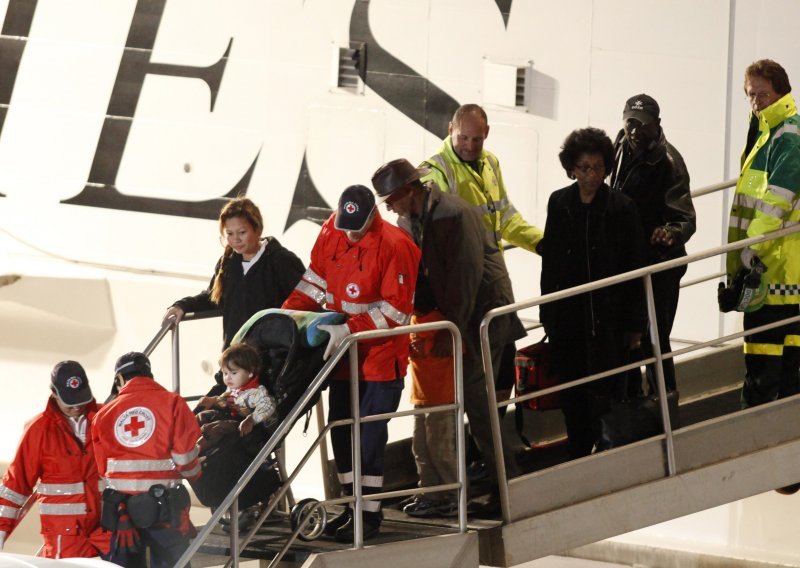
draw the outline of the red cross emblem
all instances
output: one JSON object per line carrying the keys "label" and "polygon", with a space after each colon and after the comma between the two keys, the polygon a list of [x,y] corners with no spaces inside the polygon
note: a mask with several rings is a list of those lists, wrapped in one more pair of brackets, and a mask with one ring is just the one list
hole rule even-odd
{"label": "red cross emblem", "polygon": [[355,283],[350,283],[346,285],[345,290],[348,297],[353,298],[357,298],[360,294],[360,290],[359,286]]}
{"label": "red cross emblem", "polygon": [[138,436],[139,430],[145,427],[145,423],[138,418],[137,416],[133,416],[131,420],[124,426],[124,430],[134,437]]}
{"label": "red cross emblem", "polygon": [[358,211],[358,207],[354,202],[350,201],[344,205],[344,210],[347,214],[351,214],[351,215],[357,212]]}
{"label": "red cross emblem", "polygon": [[138,447],[148,441],[155,432],[156,424],[156,416],[149,408],[142,406],[126,409],[116,420],[114,426],[114,435],[117,441],[122,445],[126,447]]}

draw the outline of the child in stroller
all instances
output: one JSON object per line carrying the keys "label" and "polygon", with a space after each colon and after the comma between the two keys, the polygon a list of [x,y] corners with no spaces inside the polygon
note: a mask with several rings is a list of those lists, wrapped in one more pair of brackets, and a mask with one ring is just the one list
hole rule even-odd
{"label": "child in stroller", "polygon": [[[222,502],[280,423],[285,419],[324,364],[322,357],[328,334],[317,329],[320,324],[343,322],[344,316],[338,313],[314,313],[275,309],[268,309],[257,313],[247,321],[233,339],[220,362],[224,372],[225,363],[232,368],[231,362],[247,375],[255,369],[259,380],[258,390],[264,389],[269,401],[260,408],[274,410],[261,421],[254,416],[260,412],[257,404],[246,405],[255,409],[241,421],[218,420],[231,410],[229,402],[232,396],[235,403],[243,398],[258,398],[255,394],[246,396],[229,393],[223,393],[224,406],[217,397],[204,397],[198,405],[204,409],[198,415],[204,434],[201,444],[203,474],[193,487],[200,502],[207,506],[216,507]],[[266,501],[280,487],[282,480],[276,468],[278,460],[272,459],[262,465],[240,494],[238,501],[240,511]],[[225,357],[230,350],[234,353],[255,353],[261,365],[238,358]],[[248,421],[252,422],[252,430],[246,434]],[[227,425],[211,426],[226,421]]]}
{"label": "child in stroller", "polygon": [[[259,381],[261,359],[256,348],[245,342],[232,345],[224,351],[220,359],[220,365],[227,390],[218,396],[206,396],[201,399],[198,406],[204,409],[197,414],[197,419],[201,426],[202,437],[198,440],[204,475],[194,485],[195,493],[204,505],[215,507],[225,498],[241,475],[269,438],[278,422],[277,406],[274,398]],[[280,486],[280,478],[274,468],[267,465],[260,469],[239,496],[238,504],[243,510],[267,499]]]}
{"label": "child in stroller", "polygon": [[255,425],[259,424],[271,431],[278,421],[275,399],[259,381],[261,362],[258,351],[248,343],[238,343],[227,348],[220,357],[220,365],[223,375],[223,381],[227,388],[225,392],[217,396],[206,396],[200,399],[198,406],[206,409],[196,414],[203,436],[199,442],[200,449],[203,453],[215,445],[226,434],[237,429],[243,438],[251,433]]}

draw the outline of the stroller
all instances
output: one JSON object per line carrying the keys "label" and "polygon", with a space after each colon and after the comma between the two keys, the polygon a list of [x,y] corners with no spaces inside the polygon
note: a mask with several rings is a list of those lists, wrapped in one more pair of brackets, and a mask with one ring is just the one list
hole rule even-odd
{"label": "stroller", "polygon": [[[205,457],[202,476],[192,486],[201,504],[214,508],[223,501],[281,422],[287,417],[324,364],[323,357],[328,334],[317,329],[320,324],[343,323],[345,315],[328,311],[321,313],[274,309],[259,311],[245,323],[233,339],[232,343],[245,341],[257,348],[263,364],[259,379],[277,402],[276,419],[266,426],[259,423],[248,436],[241,437],[237,428],[233,427],[200,454]],[[266,503],[283,482],[278,460],[274,455],[263,463],[239,495],[238,506],[242,512],[260,503]],[[313,499],[298,503],[292,513],[292,519],[295,523],[305,506],[309,506]],[[319,398],[318,392],[304,410],[310,411]]]}

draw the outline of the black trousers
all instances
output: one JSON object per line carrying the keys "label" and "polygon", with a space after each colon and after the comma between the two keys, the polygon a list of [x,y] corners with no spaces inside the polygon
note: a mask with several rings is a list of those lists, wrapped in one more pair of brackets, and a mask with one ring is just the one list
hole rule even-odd
{"label": "black trousers", "polygon": [[[688,269],[685,265],[657,273],[652,275],[653,292],[660,351],[666,353],[672,351],[670,337],[677,310],[680,290],[680,280]],[[667,391],[677,390],[674,361],[671,357],[663,361],[663,368],[665,383]],[[649,357],[653,356],[652,342],[648,333],[642,343],[644,356]],[[648,383],[654,388],[656,384],[655,364],[647,365]]]}
{"label": "black trousers", "polygon": [[[787,397],[800,392],[800,321],[769,330],[745,336],[744,346],[746,373],[741,395],[741,406],[745,408]],[[800,314],[800,305],[765,305],[755,312],[744,314],[744,331]]]}

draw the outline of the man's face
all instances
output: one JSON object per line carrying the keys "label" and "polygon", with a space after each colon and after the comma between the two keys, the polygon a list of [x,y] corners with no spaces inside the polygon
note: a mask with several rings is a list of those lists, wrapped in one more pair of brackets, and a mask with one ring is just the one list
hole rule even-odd
{"label": "man's face", "polygon": [[414,191],[408,186],[403,186],[390,195],[385,201],[386,206],[388,210],[395,213],[400,217],[410,218],[414,215],[413,206],[413,199]]}
{"label": "man's face", "polygon": [[71,406],[67,405],[60,400],[57,396],[53,396],[60,411],[66,416],[72,418],[76,418],[87,413],[88,407],[88,403],[83,405]]}
{"label": "man's face", "polygon": [[345,233],[348,239],[353,242],[357,242],[362,239],[372,226],[375,216],[375,210],[373,209],[364,227],[360,231],[356,231],[346,230]]}
{"label": "man's face", "polygon": [[479,115],[471,114],[467,114],[461,118],[460,124],[450,123],[449,128],[449,132],[455,152],[462,161],[471,162],[477,160],[480,156],[483,148],[483,144],[488,135],[489,129],[488,124]]}
{"label": "man's face", "polygon": [[760,111],[775,103],[781,96],[775,92],[771,82],[764,78],[759,76],[747,76],[745,83],[745,93],[754,114],[758,115]]}
{"label": "man's face", "polygon": [[624,128],[625,136],[631,148],[635,151],[646,150],[650,145],[654,141],[659,137],[659,123],[658,119],[651,119],[646,124],[635,118],[627,118],[624,123]]}

